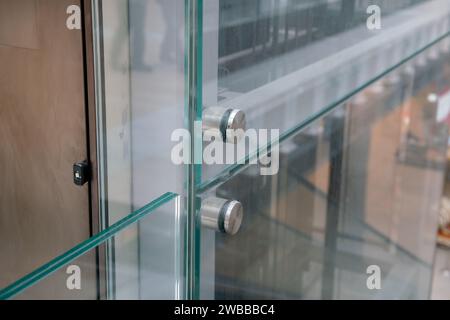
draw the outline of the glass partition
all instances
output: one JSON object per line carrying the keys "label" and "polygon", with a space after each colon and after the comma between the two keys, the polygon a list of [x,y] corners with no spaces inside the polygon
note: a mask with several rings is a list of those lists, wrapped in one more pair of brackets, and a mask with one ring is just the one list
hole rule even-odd
{"label": "glass partition", "polygon": [[[445,0],[411,1],[364,1],[342,0],[331,1],[291,0],[257,0],[251,1],[213,0],[204,2],[203,60],[203,121],[209,121],[213,108],[241,110],[247,124],[241,125],[248,129],[277,129],[283,134],[325,111],[331,106],[343,101],[368,84],[447,35],[449,31],[450,3]],[[202,182],[207,183],[217,177],[228,166],[221,164],[202,166]],[[372,25],[378,16],[380,27]]]}
{"label": "glass partition", "polygon": [[[108,227],[123,218],[125,214],[136,210],[168,190],[180,195],[184,194],[184,167],[176,164],[171,160],[172,134],[176,129],[184,128],[184,70],[185,50],[184,45],[185,23],[185,0],[94,0],[93,5],[96,84],[97,126],[99,177],[98,186],[100,197],[100,230]],[[182,227],[172,214],[152,217],[152,222],[139,229],[137,223],[133,242],[121,234],[117,235],[106,250],[106,264],[110,265],[107,284],[116,281],[126,281],[128,272],[118,273],[113,266],[123,264],[135,267],[134,273],[146,269],[147,259],[139,252],[171,252],[174,238],[169,241],[155,240],[154,234],[163,233],[171,234],[175,227]],[[119,290],[117,298],[131,298]]]}
{"label": "glass partition", "polygon": [[[180,299],[182,295],[183,276],[181,271],[182,261],[182,252],[180,246],[180,231],[177,227],[180,217],[180,197],[172,193],[167,193],[138,210],[130,214],[91,238],[85,241],[9,286],[0,290],[0,300],[9,299],[148,299]],[[115,260],[112,265],[106,263],[106,252],[112,248],[137,257],[137,259]],[[153,228],[168,217],[174,222],[165,228]],[[147,251],[136,250],[136,241],[143,247],[152,249]],[[164,247],[170,250],[160,250]],[[122,241],[116,241],[119,237]]]}
{"label": "glass partition", "polygon": [[[242,227],[234,237],[202,229],[200,279],[201,298],[229,299],[428,299],[429,293],[438,219],[438,210],[445,170],[448,131],[450,72],[449,38],[444,38],[371,82],[344,100],[330,106],[324,115],[309,116],[310,120],[281,135],[279,144],[272,144],[269,150],[271,164],[278,159],[279,169],[274,175],[263,175],[261,171],[268,163],[256,153],[257,163],[252,165],[250,155],[247,163],[233,166],[223,172],[220,177],[199,190],[203,202],[209,199],[229,199],[241,202],[244,212]],[[314,96],[300,94],[296,106],[308,108]],[[366,71],[356,62],[352,68],[355,75]],[[327,79],[322,79],[321,94],[328,89]],[[203,214],[203,206],[198,210]]]}

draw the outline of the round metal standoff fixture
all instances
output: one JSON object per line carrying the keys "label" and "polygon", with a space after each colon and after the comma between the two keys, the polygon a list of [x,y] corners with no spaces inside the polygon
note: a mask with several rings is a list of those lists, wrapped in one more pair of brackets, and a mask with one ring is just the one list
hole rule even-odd
{"label": "round metal standoff fixture", "polygon": [[228,235],[235,235],[239,230],[241,226],[244,212],[242,204],[238,201],[211,197],[202,201],[201,209],[200,210],[202,226]]}
{"label": "round metal standoff fixture", "polygon": [[241,135],[246,128],[246,117],[244,112],[238,109],[215,107],[205,108],[203,112],[203,130],[206,135],[219,135],[222,139],[224,143],[237,143],[242,138]]}

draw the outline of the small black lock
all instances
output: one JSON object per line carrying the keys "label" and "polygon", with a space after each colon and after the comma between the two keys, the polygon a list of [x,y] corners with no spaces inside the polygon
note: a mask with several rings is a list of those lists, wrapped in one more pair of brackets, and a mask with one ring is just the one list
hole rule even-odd
{"label": "small black lock", "polygon": [[89,182],[90,178],[90,166],[88,162],[89,161],[85,161],[74,164],[73,169],[73,173],[74,183],[78,186],[82,186]]}

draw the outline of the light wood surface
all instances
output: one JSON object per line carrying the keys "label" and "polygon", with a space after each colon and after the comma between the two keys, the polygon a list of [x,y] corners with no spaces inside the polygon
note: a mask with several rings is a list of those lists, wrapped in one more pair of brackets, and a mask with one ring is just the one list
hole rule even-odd
{"label": "light wood surface", "polygon": [[[2,174],[0,181],[0,288],[27,274],[37,267],[64,252],[90,236],[89,191],[88,186],[78,187],[74,185],[72,177],[72,164],[87,158],[87,143],[83,59],[83,38],[80,30],[68,30],[66,26],[66,10],[69,5],[80,4],[80,0],[0,0],[0,58],[0,166]],[[45,290],[51,287],[53,293],[57,292],[60,297],[80,297],[79,293],[66,291],[64,276],[56,276],[48,282],[59,278],[57,283],[33,293],[33,297],[47,297]],[[94,266],[95,260],[92,254],[82,262]],[[15,20],[19,22],[22,28],[16,28]]]}

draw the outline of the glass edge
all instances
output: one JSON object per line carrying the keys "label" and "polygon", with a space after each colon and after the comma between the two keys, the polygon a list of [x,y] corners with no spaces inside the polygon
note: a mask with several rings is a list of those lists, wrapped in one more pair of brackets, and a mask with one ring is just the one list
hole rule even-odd
{"label": "glass edge", "polygon": [[190,164],[186,164],[185,186],[187,195],[186,199],[185,220],[184,249],[184,275],[185,279],[184,292],[184,298],[189,300],[198,299],[199,295],[199,280],[200,250],[199,246],[200,242],[200,226],[198,221],[197,206],[197,187],[201,180],[201,165],[196,164],[196,158],[199,146],[201,148],[198,137],[194,134],[196,122],[202,118],[203,84],[203,70],[202,61],[203,39],[203,0],[184,0],[185,8],[185,125],[191,134],[190,149]]}

